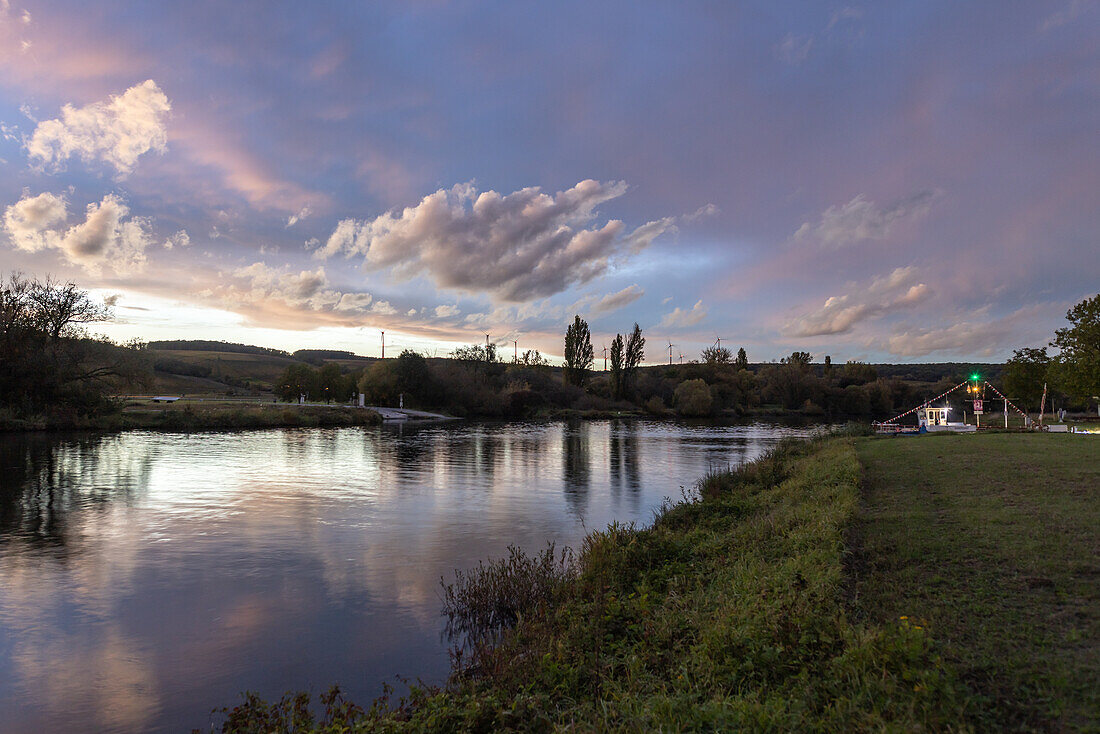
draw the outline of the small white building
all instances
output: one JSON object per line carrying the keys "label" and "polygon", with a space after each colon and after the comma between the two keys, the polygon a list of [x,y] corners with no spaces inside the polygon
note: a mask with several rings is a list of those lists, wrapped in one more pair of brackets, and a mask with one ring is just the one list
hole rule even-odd
{"label": "small white building", "polygon": [[977,430],[976,426],[966,424],[962,422],[953,422],[949,421],[950,406],[946,405],[940,407],[925,406],[921,410],[919,414],[920,426],[930,432],[942,431],[961,432],[973,432]]}

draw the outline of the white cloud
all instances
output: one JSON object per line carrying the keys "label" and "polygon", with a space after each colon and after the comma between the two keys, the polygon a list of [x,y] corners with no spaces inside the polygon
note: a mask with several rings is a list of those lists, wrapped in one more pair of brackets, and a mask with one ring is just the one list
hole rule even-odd
{"label": "white cloud", "polygon": [[684,221],[693,222],[700,219],[716,215],[720,212],[720,208],[712,203],[708,203],[698,208],[693,214],[683,216]]}
{"label": "white cloud", "polygon": [[848,333],[859,322],[916,305],[926,300],[931,294],[931,289],[924,283],[918,282],[916,269],[912,267],[896,268],[885,277],[875,279],[864,288],[850,283],[851,294],[829,297],[821,308],[797,318],[784,327],[783,332],[786,336],[803,337]]}
{"label": "white cloud", "polygon": [[171,250],[175,247],[186,247],[191,244],[190,237],[186,230],[180,230],[170,236],[164,241],[163,246],[166,249]]}
{"label": "white cloud", "polygon": [[979,355],[1000,360],[1018,345],[1040,343],[1049,338],[1049,332],[1042,321],[1063,310],[1069,303],[1036,303],[995,318],[988,318],[989,306],[968,309],[948,319],[949,327],[937,327],[901,325],[886,339],[874,339],[873,343],[899,357],[922,357],[936,352],[960,355]]}
{"label": "white cloud", "polygon": [[597,314],[603,314],[613,312],[626,306],[644,296],[644,290],[635,283],[615,293],[605,295],[593,305],[592,310]]}
{"label": "white cloud", "polygon": [[707,316],[707,310],[703,304],[703,300],[698,300],[690,310],[682,309],[678,307],[668,314],[663,317],[659,325],[668,328],[685,328],[697,325]]}
{"label": "white cloud", "polygon": [[774,48],[778,58],[785,63],[796,66],[802,63],[808,56],[813,45],[814,40],[812,36],[797,36],[789,32],[780,43]]}
{"label": "white cloud", "polygon": [[604,274],[613,263],[646,248],[655,238],[675,227],[671,217],[648,223],[626,234],[623,222],[614,219],[590,228],[600,204],[623,195],[628,188],[624,182],[602,183],[588,179],[551,197],[535,186],[504,195],[494,191],[478,192],[473,184],[463,184],[425,196],[418,205],[367,220],[343,219],[315,257],[326,258],[339,254],[363,256],[366,267],[391,268],[397,277],[408,278],[426,272],[439,287],[487,293],[500,300],[516,302],[554,294]]}
{"label": "white cloud", "polygon": [[823,212],[821,219],[816,225],[806,222],[795,232],[795,239],[816,239],[827,247],[836,248],[848,244],[865,240],[881,240],[886,238],[895,224],[903,219],[920,217],[927,213],[933,204],[942,194],[936,190],[924,190],[884,208],[878,206],[861,193],[842,206],[831,206]]}
{"label": "white cloud", "polygon": [[388,301],[377,301],[372,304],[370,311],[373,313],[381,315],[393,315],[397,313],[397,309],[392,306]]}
{"label": "white cloud", "polygon": [[60,118],[40,122],[26,145],[30,158],[39,162],[44,166],[59,167],[70,157],[77,156],[87,162],[100,161],[114,168],[120,177],[130,174],[140,156],[151,150],[165,152],[167,144],[166,117],[171,108],[168,98],[151,79],[105,101],[97,102],[78,108],[66,104],[62,109]]}
{"label": "white cloud", "polygon": [[142,217],[127,218],[130,210],[117,195],[108,194],[98,203],[87,205],[85,221],[64,229],[68,214],[66,200],[48,192],[32,197],[26,191],[22,199],[5,210],[4,227],[16,248],[31,252],[49,249],[59,250],[69,262],[97,273],[105,264],[119,274],[140,269],[145,263],[145,250],[152,242],[149,219]]}
{"label": "white cloud", "polygon": [[312,212],[311,206],[306,205],[300,209],[298,213],[289,216],[285,228],[289,228],[310,216]]}
{"label": "white cloud", "polygon": [[459,315],[460,311],[457,305],[441,305],[434,308],[434,313],[437,318],[450,318]]}

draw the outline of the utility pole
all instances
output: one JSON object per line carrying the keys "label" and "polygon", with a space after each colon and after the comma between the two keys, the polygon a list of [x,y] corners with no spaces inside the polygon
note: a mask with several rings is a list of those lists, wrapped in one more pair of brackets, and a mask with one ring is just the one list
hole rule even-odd
{"label": "utility pole", "polygon": [[384,360],[385,358],[385,342],[384,335],[385,333],[383,329],[381,332],[381,359]]}

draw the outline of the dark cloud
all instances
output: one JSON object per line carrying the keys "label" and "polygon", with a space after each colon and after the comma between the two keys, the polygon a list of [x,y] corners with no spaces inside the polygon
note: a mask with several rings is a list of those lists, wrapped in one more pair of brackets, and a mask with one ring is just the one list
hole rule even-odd
{"label": "dark cloud", "polygon": [[97,274],[105,267],[119,274],[140,270],[146,262],[145,251],[152,241],[150,220],[142,217],[129,217],[129,209],[119,196],[109,193],[100,202],[87,204],[84,221],[66,228],[68,213],[65,198],[46,192],[33,197],[27,191],[20,200],[5,210],[4,227],[15,248],[29,252],[54,249],[60,251],[69,262]]}

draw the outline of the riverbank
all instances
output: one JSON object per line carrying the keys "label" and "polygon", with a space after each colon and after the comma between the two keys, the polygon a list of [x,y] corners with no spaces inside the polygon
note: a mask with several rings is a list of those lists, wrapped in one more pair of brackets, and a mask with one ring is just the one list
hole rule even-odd
{"label": "riverbank", "polygon": [[[835,438],[784,444],[770,456],[734,472],[707,477],[700,485],[701,498],[665,507],[648,530],[615,526],[590,536],[573,564],[519,554],[471,573],[446,592],[453,628],[499,635],[499,621],[517,621],[497,645],[468,645],[459,667],[444,688],[417,688],[395,708],[380,702],[368,712],[331,700],[325,715],[358,731],[733,730],[1030,729],[1087,730],[1099,720],[1094,682],[1098,663],[1096,552],[1100,541],[1095,450],[1084,437],[994,434],[918,438]],[[302,711],[301,698],[268,705],[252,697],[228,714],[224,731],[261,731]],[[304,730],[329,731],[322,725],[298,719]]]}
{"label": "riverbank", "polygon": [[136,429],[178,431],[288,427],[334,427],[380,425],[383,418],[375,411],[339,406],[308,406],[223,403],[213,401],[200,403],[143,404],[128,404],[115,411],[88,416],[74,415],[34,416],[27,418],[0,416],[0,431],[116,431]]}

